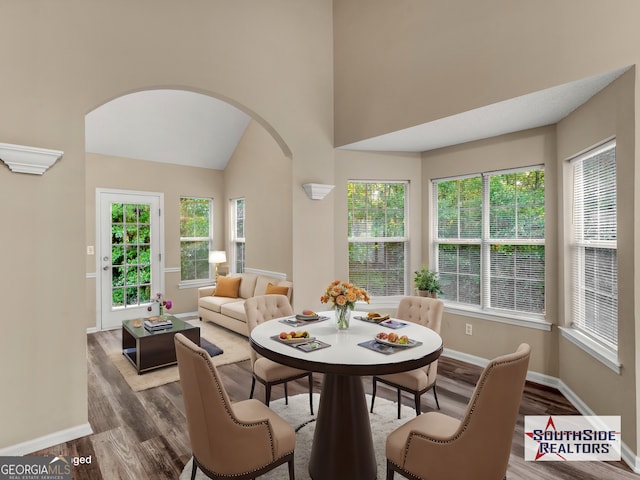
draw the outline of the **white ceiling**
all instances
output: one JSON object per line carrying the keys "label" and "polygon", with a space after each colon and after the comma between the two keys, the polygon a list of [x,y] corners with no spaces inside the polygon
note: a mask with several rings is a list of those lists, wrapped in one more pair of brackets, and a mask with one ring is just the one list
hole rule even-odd
{"label": "white ceiling", "polygon": [[[250,120],[249,116],[230,104],[202,94],[175,90],[149,90],[120,97],[94,110],[86,116],[86,151],[94,153],[122,157],[223,170],[238,144]],[[420,152],[556,123],[588,100],[629,68],[620,69],[497,103],[409,128],[364,140],[340,147],[346,150]]]}
{"label": "white ceiling", "polygon": [[346,150],[393,151],[404,152],[422,152],[434,149],[557,123],[630,68],[626,67],[616,70],[504,101],[405,129],[371,138],[340,147]]}
{"label": "white ceiling", "polygon": [[149,90],[122,96],[90,112],[86,117],[86,150],[91,153],[223,170],[238,144],[250,120],[249,116],[232,105],[212,97],[192,92],[175,90]]}

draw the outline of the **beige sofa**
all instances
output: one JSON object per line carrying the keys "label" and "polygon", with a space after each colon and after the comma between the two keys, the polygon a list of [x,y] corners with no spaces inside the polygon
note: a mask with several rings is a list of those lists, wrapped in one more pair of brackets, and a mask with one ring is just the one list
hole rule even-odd
{"label": "beige sofa", "polygon": [[244,308],[244,301],[251,297],[266,294],[269,284],[278,287],[284,287],[288,289],[287,296],[291,303],[293,287],[293,283],[279,278],[254,273],[230,274],[229,278],[241,277],[237,298],[215,295],[216,286],[201,287],[198,291],[198,314],[201,320],[209,321],[246,336],[248,335],[248,330]]}

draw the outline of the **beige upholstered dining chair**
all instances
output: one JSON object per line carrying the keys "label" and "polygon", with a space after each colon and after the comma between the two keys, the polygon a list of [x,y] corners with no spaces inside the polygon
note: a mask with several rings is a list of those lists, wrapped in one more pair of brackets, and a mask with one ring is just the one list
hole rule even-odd
{"label": "beige upholstered dining chair", "polygon": [[[271,394],[271,386],[284,383],[285,403],[288,404],[288,396],[287,383],[298,378],[308,377],[310,411],[313,416],[313,379],[312,372],[306,371],[283,365],[259,355],[251,348],[251,358],[253,373],[250,398],[253,398],[256,380],[263,384],[265,388],[265,404],[269,406]],[[289,301],[285,295],[271,294],[248,298],[244,304],[249,334],[259,324],[276,318],[289,316],[293,315],[293,310]],[[283,331],[292,329],[283,325]]]}
{"label": "beige upholstered dining chair", "polygon": [[182,334],[176,334],[174,340],[191,446],[193,453],[193,465],[191,479],[195,479],[197,467],[213,480],[231,479],[253,479],[284,463],[288,463],[290,480],[295,480],[294,465],[295,432],[288,423],[268,407],[256,400],[248,400],[232,403],[229,398],[209,354]]}
{"label": "beige upholstered dining chair", "polygon": [[[373,413],[374,404],[378,381],[397,389],[398,420],[401,416],[401,391],[413,393],[416,415],[421,415],[421,396],[429,390],[433,390],[436,406],[440,408],[437,396],[436,386],[437,368],[437,360],[430,364],[410,371],[373,377],[372,381],[373,387],[370,413]],[[407,296],[401,300],[396,313],[396,318],[406,321],[417,323],[429,328],[439,334],[444,306],[443,301],[428,297]]]}
{"label": "beige upholstered dining chair", "polygon": [[530,345],[521,343],[516,352],[495,358],[484,369],[476,386],[462,420],[455,419],[439,412],[429,412],[412,419],[392,432],[387,439],[386,445],[387,467],[387,480],[393,480],[395,471],[409,479],[444,480],[472,479],[477,480],[505,480],[510,455],[511,447],[530,356]]}

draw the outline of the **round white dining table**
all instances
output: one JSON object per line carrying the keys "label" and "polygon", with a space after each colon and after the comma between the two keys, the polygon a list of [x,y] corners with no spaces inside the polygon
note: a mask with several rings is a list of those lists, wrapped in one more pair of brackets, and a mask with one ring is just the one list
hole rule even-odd
{"label": "round white dining table", "polygon": [[[368,410],[361,378],[366,375],[381,375],[410,370],[430,364],[440,356],[443,348],[441,337],[431,329],[408,321],[400,328],[394,329],[357,319],[358,316],[366,316],[366,312],[352,311],[349,329],[337,330],[334,310],[317,313],[329,319],[296,326],[289,323],[295,321],[294,317],[285,317],[262,323],[251,331],[250,340],[252,348],[262,355],[284,365],[324,374],[313,442],[309,463],[309,474],[313,480],[374,480],[378,472],[373,446]],[[392,347],[393,353],[385,353],[386,346],[374,341],[378,332],[395,333],[406,336],[416,345],[409,347]],[[286,344],[277,338],[280,332],[305,330],[318,341],[315,349],[310,343],[306,346]],[[365,348],[361,343],[367,343],[375,349]]]}

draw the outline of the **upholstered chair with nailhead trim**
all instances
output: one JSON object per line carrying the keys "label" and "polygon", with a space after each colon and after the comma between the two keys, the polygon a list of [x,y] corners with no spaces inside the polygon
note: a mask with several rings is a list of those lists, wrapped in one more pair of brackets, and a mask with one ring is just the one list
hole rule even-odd
{"label": "upholstered chair with nailhead trim", "polygon": [[392,432],[387,438],[386,445],[387,467],[387,480],[393,480],[395,471],[408,479],[449,480],[465,479],[482,480],[501,480],[506,478],[512,443],[530,357],[530,345],[522,343],[515,352],[495,358],[484,369],[476,386],[462,420],[455,419],[439,412],[429,412],[412,419]]}
{"label": "upholstered chair with nailhead trim", "polygon": [[288,462],[289,480],[295,480],[294,465],[295,432],[289,424],[272,410],[259,401],[251,399],[232,403],[229,398],[209,354],[182,334],[175,334],[175,345],[182,391],[193,458],[192,480],[196,477],[197,468],[201,469],[208,477],[215,480],[230,479],[254,479],[283,464]]}
{"label": "upholstered chair with nailhead trim", "polygon": [[[388,375],[374,376],[372,380],[372,395],[370,412],[373,413],[374,404],[378,382],[388,385],[397,390],[397,398],[398,420],[401,416],[401,391],[409,392],[413,395],[416,415],[421,415],[421,396],[429,390],[433,390],[435,402],[438,409],[440,408],[436,389],[437,361],[417,369]],[[396,315],[398,319],[419,324],[432,329],[439,335],[444,307],[443,301],[429,297],[407,296],[400,301]]]}
{"label": "upholstered chair with nailhead trim", "polygon": [[[302,370],[281,364],[261,356],[251,348],[251,360],[253,373],[252,382],[249,398],[253,398],[256,380],[265,386],[265,404],[269,406],[272,385],[284,384],[285,402],[288,405],[288,396],[287,383],[293,380],[306,377],[308,378],[310,412],[313,416],[313,377],[312,372]],[[248,334],[258,325],[264,322],[279,318],[293,315],[293,310],[287,296],[276,294],[249,297],[244,303],[244,307],[247,320]],[[291,330],[286,328],[283,324],[283,330]]]}

